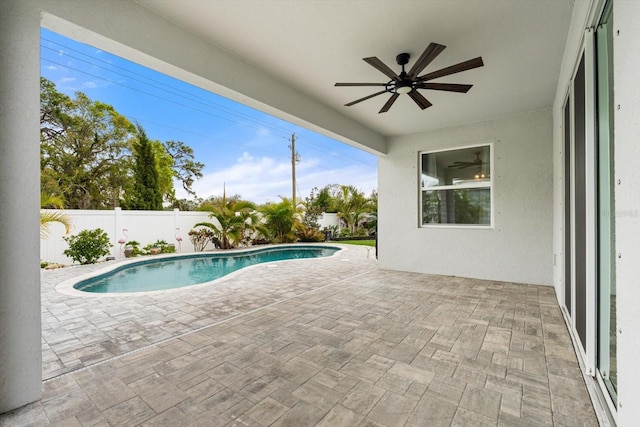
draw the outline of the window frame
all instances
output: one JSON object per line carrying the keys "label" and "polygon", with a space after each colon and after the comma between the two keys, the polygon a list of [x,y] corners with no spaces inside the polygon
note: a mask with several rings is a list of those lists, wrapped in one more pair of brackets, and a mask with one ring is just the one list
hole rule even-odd
{"label": "window frame", "polygon": [[[493,186],[494,188],[494,141],[488,142],[480,143],[462,146],[450,147],[442,149],[424,150],[418,152],[418,190],[419,194],[418,201],[418,228],[448,228],[491,230],[495,228],[495,204]],[[423,199],[425,191],[435,191],[465,189],[479,189],[477,188],[489,189],[490,195],[490,207],[489,224],[465,224],[443,223],[423,223]],[[489,168],[489,180],[476,182],[470,182],[459,184],[442,185],[425,187],[422,186],[422,168],[423,156],[426,154],[433,154],[475,148],[483,148],[488,146],[490,163]]]}

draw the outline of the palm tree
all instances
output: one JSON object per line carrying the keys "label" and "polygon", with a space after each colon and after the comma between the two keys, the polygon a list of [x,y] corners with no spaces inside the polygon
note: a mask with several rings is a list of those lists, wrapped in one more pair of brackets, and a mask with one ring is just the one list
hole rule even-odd
{"label": "palm tree", "polygon": [[255,205],[251,202],[239,200],[233,200],[227,201],[225,191],[222,198],[217,204],[210,206],[211,212],[209,216],[217,219],[219,226],[213,223],[207,222],[196,223],[194,227],[203,226],[211,229],[214,233],[216,238],[220,241],[220,245],[222,249],[230,249],[235,245],[243,241],[246,235],[250,234],[255,226],[254,213],[255,209]]}
{"label": "palm tree", "polygon": [[336,199],[338,217],[343,220],[353,236],[355,233],[358,228],[359,223],[366,213],[370,211],[369,202],[362,192],[358,190],[353,186],[341,185],[341,191]]}
{"label": "palm tree", "polygon": [[[50,224],[54,222],[61,223],[65,228],[66,234],[70,233],[71,221],[70,219],[65,213],[59,212],[41,211],[40,216],[40,237],[44,239],[48,237]],[[41,209],[64,209],[64,202],[62,198],[42,192],[40,196],[40,203]]]}
{"label": "palm tree", "polygon": [[282,201],[278,203],[271,203],[263,206],[260,210],[265,221],[264,226],[267,230],[274,243],[294,242],[296,240],[295,231],[296,227],[300,224],[299,213],[290,200],[282,197]]}

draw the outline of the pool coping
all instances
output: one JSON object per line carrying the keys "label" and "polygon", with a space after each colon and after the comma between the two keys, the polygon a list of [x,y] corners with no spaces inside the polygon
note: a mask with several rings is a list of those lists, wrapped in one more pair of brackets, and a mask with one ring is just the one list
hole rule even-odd
{"label": "pool coping", "polygon": [[[309,242],[302,243],[280,244],[276,245],[272,244],[255,246],[244,248],[198,252],[160,254],[151,256],[154,258],[142,257],[128,258],[112,263],[104,268],[83,274],[66,280],[56,285],[54,289],[59,293],[70,296],[79,297],[102,298],[128,297],[157,295],[195,289],[230,279],[245,271],[261,266],[268,268],[276,268],[278,263],[306,261],[329,259],[348,251],[348,245],[343,245],[323,242],[319,243]],[[329,256],[314,258],[293,259],[263,262],[248,266],[232,272],[210,281],[168,289],[134,292],[117,292],[103,293],[82,291],[73,287],[80,282],[99,276],[107,274],[121,268],[137,264],[145,264],[151,261],[173,258],[187,258],[202,255],[223,255],[255,252],[273,248],[302,247],[306,246],[325,247],[334,248],[338,250]]]}

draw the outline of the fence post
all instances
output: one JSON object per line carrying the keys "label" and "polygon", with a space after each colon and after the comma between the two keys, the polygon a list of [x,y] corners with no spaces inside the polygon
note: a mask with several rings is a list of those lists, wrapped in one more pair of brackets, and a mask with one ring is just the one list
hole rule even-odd
{"label": "fence post", "polygon": [[122,213],[121,207],[114,207],[114,220],[113,224],[114,228],[113,233],[113,247],[115,252],[114,256],[118,259],[122,258],[123,254],[122,253],[122,246],[118,243],[120,230],[122,230],[122,217],[121,213]]}

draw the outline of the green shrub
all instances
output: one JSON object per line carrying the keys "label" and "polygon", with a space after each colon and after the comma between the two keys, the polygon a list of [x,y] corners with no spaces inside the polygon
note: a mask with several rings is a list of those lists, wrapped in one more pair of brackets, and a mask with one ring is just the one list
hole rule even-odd
{"label": "green shrub", "polygon": [[358,228],[353,235],[357,237],[363,237],[368,235],[367,230],[364,228]]}
{"label": "green shrub", "polygon": [[325,235],[320,231],[316,228],[311,227],[304,224],[300,224],[300,226],[296,229],[295,234],[299,242],[323,242],[325,239]]}
{"label": "green shrub", "polygon": [[109,249],[112,245],[108,236],[101,228],[93,230],[82,230],[79,234],[62,238],[69,244],[69,248],[63,252],[66,256],[70,257],[73,261],[82,264],[91,264],[96,263],[101,257],[110,254]]}
{"label": "green shrub", "polygon": [[166,241],[162,240],[157,240],[156,242],[152,244],[146,245],[143,249],[146,253],[150,253],[151,249],[154,248],[158,248],[160,249],[160,253],[175,253],[176,251],[175,246],[173,245],[169,245]]}
{"label": "green shrub", "polygon": [[125,249],[127,247],[131,247],[132,249],[131,257],[135,257],[141,255],[146,255],[147,253],[144,248],[140,248],[140,244],[138,241],[132,240],[134,241],[127,241],[125,245]]}

